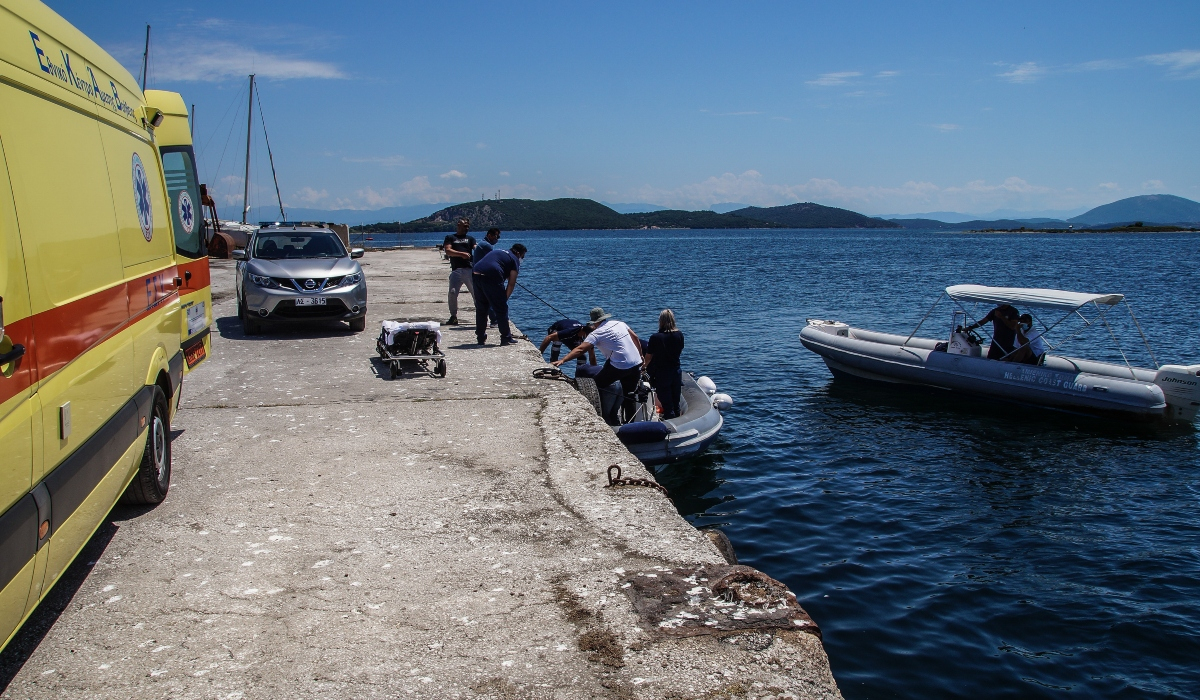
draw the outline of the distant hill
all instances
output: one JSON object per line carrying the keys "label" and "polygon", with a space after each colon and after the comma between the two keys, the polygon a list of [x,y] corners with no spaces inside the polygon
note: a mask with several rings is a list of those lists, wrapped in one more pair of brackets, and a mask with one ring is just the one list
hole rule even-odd
{"label": "distant hill", "polygon": [[895,228],[896,224],[886,220],[870,217],[848,210],[807,202],[783,206],[766,208],[748,207],[729,212],[730,215],[765,221],[789,228]]}
{"label": "distant hill", "polygon": [[[623,214],[590,199],[563,198],[551,200],[535,200],[513,199],[477,201],[444,208],[428,216],[405,223],[400,228],[405,232],[449,232],[454,230],[454,222],[464,217],[470,221],[472,231],[482,232],[492,226],[506,231],[521,230],[637,229],[642,228],[738,228],[778,227],[767,222],[708,211],[693,212],[673,210]],[[386,224],[376,224],[365,229],[372,231],[390,231],[393,227]]]}
{"label": "distant hill", "polygon": [[1026,228],[1030,229],[1051,227],[1056,228],[1065,228],[1069,225],[1065,221],[1047,219],[1023,220],[1000,219],[996,220],[976,220],[953,223],[948,223],[930,219],[892,219],[890,222],[901,228],[912,229],[958,231],[993,229],[1015,229]]}
{"label": "distant hill", "polygon": [[646,213],[667,210],[667,207],[642,202],[626,203],[615,203],[602,201],[601,203],[619,213],[624,214]]}
{"label": "distant hill", "polygon": [[[426,216],[447,205],[443,204],[425,204],[391,207],[371,210],[306,208],[302,207],[286,207],[288,219],[294,221],[319,221],[348,224],[353,226],[371,222],[392,221],[405,221]],[[251,212],[251,219],[255,222],[278,215],[278,209],[264,208]]]}
{"label": "distant hill", "polygon": [[1200,203],[1173,195],[1157,194],[1131,197],[1098,207],[1068,220],[1070,223],[1092,225],[1126,223],[1138,221],[1163,224],[1200,222]]}

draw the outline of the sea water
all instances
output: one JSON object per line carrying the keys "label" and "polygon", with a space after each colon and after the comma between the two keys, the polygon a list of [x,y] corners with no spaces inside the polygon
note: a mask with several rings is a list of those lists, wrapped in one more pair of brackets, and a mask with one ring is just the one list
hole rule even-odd
{"label": "sea water", "polygon": [[[964,283],[1126,293],[1160,363],[1200,363],[1200,236],[1193,234],[995,235],[907,231],[784,230],[504,232],[502,246],[520,241],[529,247],[519,281],[560,309],[582,321],[591,306],[602,306],[647,338],[655,329],[659,310],[672,307],[686,338],[684,369],[709,376],[736,401],[719,440],[706,456],[657,471],[681,513],[698,526],[720,526],[743,561],[785,582],[821,627],[834,674],[846,698],[915,697],[1200,697],[1200,441],[1194,428],[1126,424],[948,395],[834,380],[819,357],[801,347],[797,337],[807,318],[837,319],[859,327],[908,334],[948,285]],[[512,315],[536,343],[557,315],[521,289],[512,298]],[[1110,325],[1130,363],[1154,366],[1123,306],[1110,311]],[[1122,362],[1106,327],[1097,323],[1062,352]],[[954,307],[943,300],[924,322],[921,336],[948,338]],[[443,235],[401,235],[403,244],[432,245]]]}

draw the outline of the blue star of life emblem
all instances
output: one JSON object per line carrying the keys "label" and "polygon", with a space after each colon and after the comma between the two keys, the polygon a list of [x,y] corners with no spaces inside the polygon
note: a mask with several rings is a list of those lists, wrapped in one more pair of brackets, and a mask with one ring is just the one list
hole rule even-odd
{"label": "blue star of life emblem", "polygon": [[178,210],[179,220],[185,233],[190,235],[194,231],[195,225],[195,212],[192,200],[188,192],[185,190],[180,192],[178,203]]}
{"label": "blue star of life emblem", "polygon": [[137,153],[133,153],[132,161],[133,183],[136,209],[141,230],[146,241],[151,241],[153,234],[153,212],[149,185],[142,161]]}

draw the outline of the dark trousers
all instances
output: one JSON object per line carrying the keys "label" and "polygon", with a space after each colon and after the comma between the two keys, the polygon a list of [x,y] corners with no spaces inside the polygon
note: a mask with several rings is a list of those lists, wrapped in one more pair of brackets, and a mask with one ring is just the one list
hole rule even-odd
{"label": "dark trousers", "polygon": [[[626,420],[631,417],[636,407],[634,401],[629,395],[636,391],[641,372],[641,366],[637,365],[627,369],[619,369],[613,366],[610,361],[606,361],[603,367],[595,376],[597,387],[601,390],[616,382],[620,382],[623,396],[622,401],[620,405]],[[611,425],[620,425],[616,409],[617,403],[614,407],[609,415],[604,416],[605,421]]]}
{"label": "dark trousers", "polygon": [[513,342],[509,319],[508,303],[505,289],[501,280],[482,275],[476,274],[474,278],[476,293],[476,337],[482,343],[486,339],[487,331],[487,324],[490,312],[494,311],[496,324],[500,334],[501,342]]}
{"label": "dark trousers", "polygon": [[649,376],[651,384],[657,392],[659,401],[662,407],[662,418],[667,419],[679,417],[680,401],[682,386],[681,370],[677,369],[669,371],[653,373]]}

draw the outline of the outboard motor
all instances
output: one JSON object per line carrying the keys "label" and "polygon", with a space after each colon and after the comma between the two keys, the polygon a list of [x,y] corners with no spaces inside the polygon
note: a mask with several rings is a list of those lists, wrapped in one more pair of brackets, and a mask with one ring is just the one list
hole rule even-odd
{"label": "outboard motor", "polygon": [[1168,420],[1189,422],[1195,420],[1200,409],[1200,365],[1183,366],[1173,365],[1164,365],[1158,369],[1154,380],[1163,392],[1167,403],[1166,416]]}

